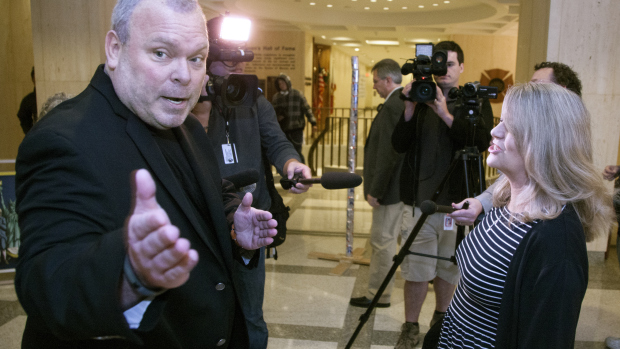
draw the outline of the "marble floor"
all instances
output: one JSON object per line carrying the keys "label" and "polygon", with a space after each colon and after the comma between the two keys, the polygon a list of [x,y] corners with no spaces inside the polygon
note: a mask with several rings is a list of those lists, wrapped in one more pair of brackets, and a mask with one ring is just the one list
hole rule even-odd
{"label": "marble floor", "polygon": [[[307,194],[295,195],[282,192],[286,204],[291,207],[291,216],[288,222],[289,231],[286,242],[278,248],[278,260],[268,259],[266,263],[266,284],[264,308],[264,315],[270,331],[269,349],[302,348],[333,349],[345,347],[359,323],[359,318],[366,310],[349,306],[348,301],[353,296],[362,296],[365,292],[368,275],[368,266],[353,265],[340,276],[329,275],[338,262],[307,258],[309,252],[320,252],[343,255],[347,249],[345,241],[347,190],[325,190],[316,184]],[[582,308],[576,336],[576,348],[605,348],[604,339],[611,335],[620,336],[620,270],[613,245],[605,262],[591,263],[589,285]],[[359,333],[352,347],[357,348],[384,349],[393,348],[404,320],[403,281],[397,272],[391,307],[374,310]],[[10,282],[0,288],[0,347],[10,349],[20,347],[21,337],[26,317],[17,300],[13,287]],[[368,252],[367,240],[371,219],[371,209],[363,200],[360,187],[355,191],[354,248],[363,247]],[[431,287],[423,307],[420,322],[420,331],[426,333],[434,308],[434,294]]]}

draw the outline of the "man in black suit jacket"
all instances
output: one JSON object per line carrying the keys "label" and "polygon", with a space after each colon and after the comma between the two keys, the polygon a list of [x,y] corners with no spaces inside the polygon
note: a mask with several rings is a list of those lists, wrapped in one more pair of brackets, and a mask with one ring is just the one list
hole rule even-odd
{"label": "man in black suit jacket", "polygon": [[20,147],[16,164],[18,211],[23,234],[15,284],[20,301],[28,316],[22,344],[25,348],[54,347],[89,348],[134,348],[247,347],[247,331],[231,275],[232,263],[246,263],[253,250],[272,242],[276,224],[269,213],[251,208],[252,197],[248,193],[236,212],[240,199],[232,193],[231,183],[221,179],[209,141],[199,122],[187,115],[197,100],[204,82],[208,42],[204,18],[200,6],[193,0],[167,1],[143,0],[133,4],[129,1],[119,0],[112,15],[113,28],[106,36],[106,64],[98,68],[89,86],[78,96],[57,107],[32,129]]}
{"label": "man in black suit jacket", "polygon": [[[411,211],[408,215],[404,215],[404,206],[400,199],[399,182],[399,175],[403,157],[392,148],[391,137],[395,127],[404,110],[404,102],[400,98],[402,77],[399,64],[391,59],[383,59],[372,68],[373,78],[373,87],[381,97],[385,99],[385,103],[379,106],[377,114],[372,124],[364,149],[364,194],[368,202],[373,208],[373,213],[370,242],[372,251],[369,274],[369,284],[366,296],[351,298],[350,305],[361,307],[368,307],[392,265],[392,259],[396,252],[397,239],[402,229],[406,229],[411,218]],[[391,292],[393,285],[393,278],[377,303],[377,307],[388,307],[390,303]]]}

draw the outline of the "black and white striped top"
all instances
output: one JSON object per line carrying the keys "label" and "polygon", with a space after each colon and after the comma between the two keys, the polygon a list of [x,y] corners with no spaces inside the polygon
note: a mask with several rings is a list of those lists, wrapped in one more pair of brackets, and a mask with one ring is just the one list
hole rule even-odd
{"label": "black and white striped top", "polygon": [[442,327],[439,348],[493,348],[496,336],[499,310],[507,272],[514,253],[525,235],[536,222],[524,223],[518,220],[518,216],[513,215],[512,225],[510,219],[511,214],[506,207],[492,209],[483,220],[463,241],[459,247],[456,255],[461,275],[459,283],[444,320]]}

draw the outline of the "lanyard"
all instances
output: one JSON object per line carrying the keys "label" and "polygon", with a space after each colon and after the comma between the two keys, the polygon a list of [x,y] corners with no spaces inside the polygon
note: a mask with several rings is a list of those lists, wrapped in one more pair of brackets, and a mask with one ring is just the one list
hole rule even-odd
{"label": "lanyard", "polygon": [[225,106],[223,107],[218,103],[214,100],[214,104],[224,119],[225,123],[225,131],[226,141],[229,146],[230,144],[230,125],[229,120],[233,110]]}

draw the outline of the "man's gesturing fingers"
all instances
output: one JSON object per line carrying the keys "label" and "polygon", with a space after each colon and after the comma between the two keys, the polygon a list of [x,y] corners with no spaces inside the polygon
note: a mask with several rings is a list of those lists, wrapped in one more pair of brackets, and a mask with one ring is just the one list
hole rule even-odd
{"label": "man's gesturing fingers", "polygon": [[175,288],[186,282],[189,277],[189,273],[197,263],[198,255],[196,251],[191,249],[189,241],[181,237],[178,228],[172,225],[167,214],[159,205],[155,197],[156,187],[150,174],[145,170],[139,170],[134,173],[133,202],[132,213],[127,222],[126,233],[127,251],[131,265],[138,278],[144,282],[145,286],[155,288]]}

